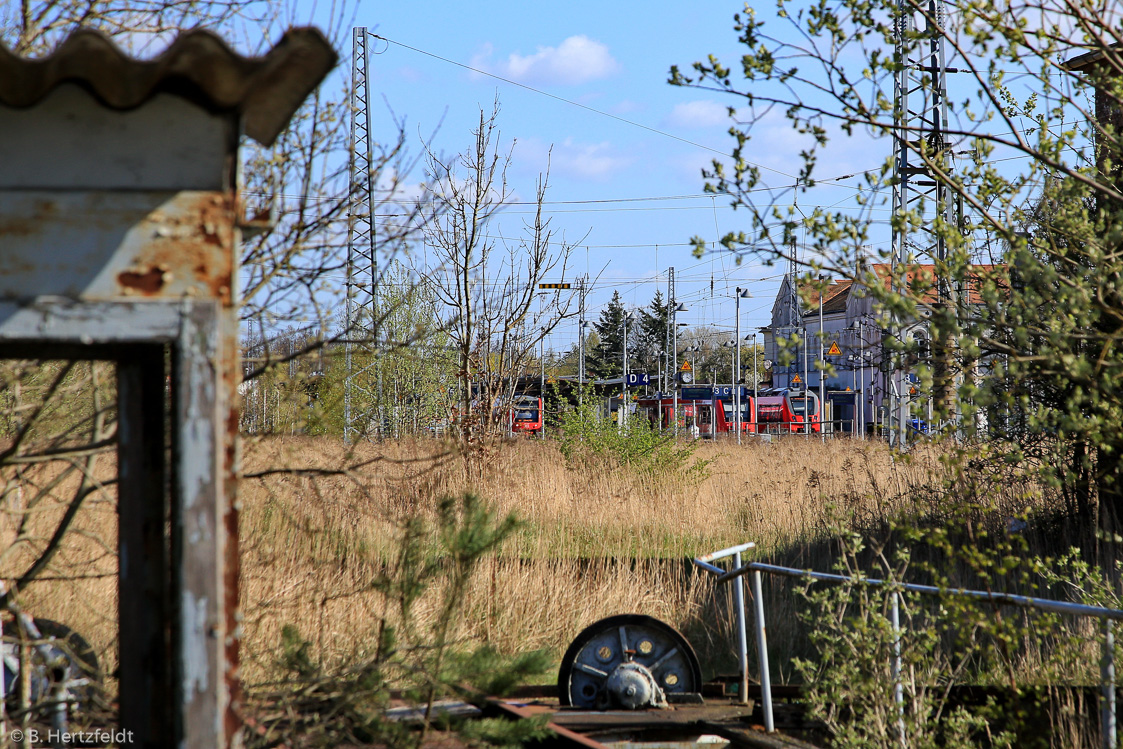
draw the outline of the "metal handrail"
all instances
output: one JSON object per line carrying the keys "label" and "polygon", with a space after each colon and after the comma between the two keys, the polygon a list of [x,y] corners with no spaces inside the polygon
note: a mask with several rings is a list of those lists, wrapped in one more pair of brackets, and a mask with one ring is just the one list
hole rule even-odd
{"label": "metal handrail", "polygon": [[[739,699],[743,704],[747,704],[747,698],[749,675],[744,597],[744,583],[739,579],[734,588],[734,604],[736,611],[738,638],[738,650],[741,679],[739,693]],[[712,564],[715,560],[733,557],[733,569],[741,568],[741,553],[757,546],[754,542],[748,542],[743,544],[710,553],[694,559],[694,564],[710,572],[724,576],[725,570]],[[768,680],[767,656],[761,663],[762,685],[763,700],[766,704],[766,730],[773,732],[770,685]],[[761,601],[760,596],[754,592],[755,601]],[[762,609],[757,620],[763,621]],[[758,631],[758,638],[763,635]]]}
{"label": "metal handrail", "polygon": [[[1101,667],[1101,733],[1103,749],[1115,749],[1117,740],[1113,621],[1123,621],[1123,610],[1013,594],[926,585],[798,569],[759,562],[739,563],[740,552],[756,546],[752,542],[694,559],[694,564],[718,575],[717,583],[738,581],[734,591],[743,590],[743,577],[751,572],[763,710],[766,732],[774,732],[765,623],[761,590],[761,572],[788,577],[836,583],[860,584],[890,589],[891,599],[891,627],[894,634],[892,672],[894,684],[894,698],[898,708],[898,729],[903,746],[905,741],[903,686],[901,679],[901,649],[899,613],[899,592],[904,591],[927,595],[949,595],[1026,608],[1031,608],[1078,616],[1095,617],[1103,620],[1104,640]],[[733,569],[726,571],[711,562],[730,554],[737,549]],[[743,683],[747,685],[747,657],[742,657]],[[743,632],[744,612],[743,606],[736,612]]]}
{"label": "metal handrail", "polygon": [[1090,616],[1123,622],[1123,610],[1088,605],[1020,595],[955,588],[949,588],[868,578],[858,578],[851,576],[791,568],[757,562],[752,562],[724,573],[716,581],[722,583],[756,570],[784,576],[830,582],[847,582],[878,586],[886,586],[905,591],[931,595],[952,595],[1025,608],[1032,608],[1081,616]]}

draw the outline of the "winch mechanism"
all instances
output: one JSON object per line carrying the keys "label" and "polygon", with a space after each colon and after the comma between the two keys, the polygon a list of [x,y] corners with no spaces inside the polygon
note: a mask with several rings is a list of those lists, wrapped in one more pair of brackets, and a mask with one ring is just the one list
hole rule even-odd
{"label": "winch mechanism", "polygon": [[558,697],[561,705],[600,710],[622,709],[663,708],[678,695],[700,692],[702,682],[700,666],[696,654],[687,640],[670,625],[649,616],[630,614],[605,618],[584,629],[571,644],[563,657],[558,678]]}

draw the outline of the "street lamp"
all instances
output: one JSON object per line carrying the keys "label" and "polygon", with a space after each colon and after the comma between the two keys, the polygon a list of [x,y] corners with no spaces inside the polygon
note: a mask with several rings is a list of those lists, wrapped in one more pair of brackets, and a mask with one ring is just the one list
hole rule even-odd
{"label": "street lamp", "polygon": [[[735,354],[736,359],[733,385],[735,389],[734,393],[735,413],[735,426],[737,433],[737,443],[741,445],[741,399],[740,395],[741,389],[740,383],[741,377],[740,347],[741,334],[739,306],[741,298],[751,298],[752,296],[749,290],[738,287],[736,291],[735,302],[735,322],[736,328],[735,339],[737,343]],[[755,342],[754,344],[754,355],[755,353]]]}
{"label": "street lamp", "polygon": [[[678,369],[678,362],[677,358],[678,348],[677,344],[678,328],[676,317],[677,313],[689,311],[683,303],[679,303],[671,308],[671,320],[673,336],[672,348],[673,366],[670,374],[672,378],[677,375]],[[673,406],[672,417],[674,420],[674,436],[678,437],[678,389],[677,383],[672,385],[673,395]]]}
{"label": "street lamp", "polygon": [[[691,369],[687,378],[687,373],[683,373],[682,380],[683,384],[698,384],[695,353],[701,350],[700,344],[696,339],[693,344],[684,350],[684,359],[686,359],[686,355],[689,354],[689,360]],[[697,424],[697,407],[692,407],[692,435],[694,434],[693,429]],[[696,406],[693,402],[692,398],[692,406]]]}
{"label": "street lamp", "polygon": [[589,325],[589,322],[585,320],[579,320],[579,369],[578,376],[579,398],[579,405],[583,405],[583,399],[585,376],[585,331]]}
{"label": "street lamp", "polygon": [[857,436],[860,431],[860,412],[861,402],[858,383],[858,370],[861,360],[861,354],[852,354],[847,354],[847,360],[850,364],[855,402],[855,411],[853,419],[853,436]]}
{"label": "street lamp", "polygon": [[692,373],[694,373],[695,383],[696,385],[698,381],[696,377],[700,376],[697,373],[696,356],[693,355],[701,351],[702,347],[699,341],[695,340],[693,344],[684,351],[691,354],[690,363]]}
{"label": "street lamp", "polygon": [[546,336],[548,332],[547,326],[541,326],[540,353],[540,362],[541,366],[540,371],[540,393],[541,401],[540,420],[543,426],[539,431],[539,438],[545,440],[546,395],[545,390],[545,366],[544,345]]}
{"label": "street lamp", "polygon": [[[737,360],[739,357],[739,340],[734,338],[722,343],[723,347],[730,348],[731,362],[731,380],[733,384],[734,392],[732,395],[733,404],[733,410],[736,410],[737,404],[737,397],[736,390],[740,387],[737,383]],[[734,414],[734,427],[737,428],[738,419]],[[714,396],[715,402],[718,398],[716,392]]]}
{"label": "street lamp", "polygon": [[[854,431],[856,436],[864,436],[864,429],[862,425],[865,407],[865,401],[863,393],[864,387],[864,349],[860,319],[855,319],[847,329],[856,335],[858,339],[858,349],[856,354],[849,355],[847,360],[851,362],[856,411]],[[859,370],[861,374],[861,385],[859,385]]]}
{"label": "street lamp", "polygon": [[628,374],[628,340],[627,335],[628,323],[634,319],[634,312],[627,312],[622,319],[623,334],[622,371],[622,398],[620,407],[618,410],[618,431],[623,432],[626,415],[628,388],[627,382]]}
{"label": "street lamp", "polygon": [[[820,283],[819,298],[819,324],[818,328],[819,348],[819,409],[821,438],[825,443],[826,437],[826,431],[824,423],[825,407],[825,381],[826,367],[824,347],[824,320],[825,290],[824,283],[829,284],[831,279],[826,276],[820,275],[818,279]],[[832,435],[833,433],[833,422],[832,424]]]}
{"label": "street lamp", "polygon": [[724,347],[732,349],[730,353],[731,357],[731,377],[733,382],[735,382],[737,374],[736,370],[737,362],[737,352],[735,348],[738,342],[736,338],[734,338],[720,344]]}
{"label": "street lamp", "polygon": [[859,394],[860,409],[859,414],[859,428],[864,438],[866,430],[866,409],[868,397],[867,388],[866,368],[872,361],[873,353],[867,349],[867,343],[864,336],[864,332],[867,327],[874,327],[859,317],[852,323],[852,329],[857,332],[859,343],[859,351],[855,362],[860,371],[860,387],[855,387]]}
{"label": "street lamp", "polygon": [[756,409],[759,396],[758,392],[759,388],[759,368],[757,338],[757,333],[755,332],[750,335],[746,334],[743,339],[746,343],[751,340],[753,348],[753,357],[754,361],[753,368],[753,379],[754,389],[752,415],[753,432],[756,433],[757,429]]}

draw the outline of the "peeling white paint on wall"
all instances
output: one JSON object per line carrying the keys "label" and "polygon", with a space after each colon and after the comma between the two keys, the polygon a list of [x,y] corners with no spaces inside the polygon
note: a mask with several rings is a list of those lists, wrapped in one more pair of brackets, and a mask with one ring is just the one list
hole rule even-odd
{"label": "peeling white paint on wall", "polygon": [[209,672],[208,656],[207,597],[197,599],[191,591],[185,591],[182,600],[182,634],[184,639],[183,678],[183,695],[187,703],[192,703],[195,693],[204,693],[208,690]]}

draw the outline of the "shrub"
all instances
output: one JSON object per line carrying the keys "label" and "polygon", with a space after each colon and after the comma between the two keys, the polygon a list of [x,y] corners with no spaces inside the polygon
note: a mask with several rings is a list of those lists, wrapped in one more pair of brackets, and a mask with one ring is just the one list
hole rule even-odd
{"label": "shrub", "polygon": [[577,408],[564,412],[560,418],[560,449],[572,466],[593,458],[606,459],[618,466],[629,468],[641,474],[653,477],[674,477],[696,482],[706,477],[711,460],[695,459],[696,444],[691,441],[678,441],[672,433],[660,431],[643,418],[631,418],[622,429],[616,423],[601,418],[590,396]]}

